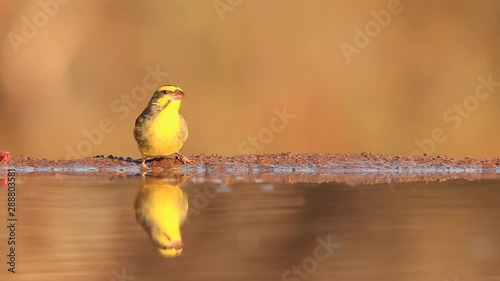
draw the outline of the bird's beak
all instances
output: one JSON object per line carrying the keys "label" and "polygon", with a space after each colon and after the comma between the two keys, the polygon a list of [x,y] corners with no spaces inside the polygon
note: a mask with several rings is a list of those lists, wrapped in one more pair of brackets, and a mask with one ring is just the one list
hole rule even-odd
{"label": "bird's beak", "polygon": [[176,91],[170,95],[173,97],[171,98],[175,100],[179,100],[183,99],[184,95],[185,96],[184,92],[180,91],[182,90],[178,90]]}
{"label": "bird's beak", "polygon": [[172,248],[178,250],[182,250],[182,249],[184,245],[182,241],[178,240],[173,240],[175,241],[172,241],[170,248]]}

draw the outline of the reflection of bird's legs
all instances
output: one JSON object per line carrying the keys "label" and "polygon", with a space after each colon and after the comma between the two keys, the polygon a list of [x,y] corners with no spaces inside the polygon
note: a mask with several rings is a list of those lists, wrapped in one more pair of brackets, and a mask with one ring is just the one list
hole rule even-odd
{"label": "reflection of bird's legs", "polygon": [[177,159],[183,163],[184,164],[188,163],[192,163],[192,161],[190,160],[185,156],[178,152],[174,153],[176,154],[176,159]]}
{"label": "reflection of bird's legs", "polygon": [[177,184],[180,186],[184,184],[184,183],[188,181],[188,179],[192,177],[192,175],[181,174],[177,174],[179,175],[176,175],[176,179],[178,182]]}

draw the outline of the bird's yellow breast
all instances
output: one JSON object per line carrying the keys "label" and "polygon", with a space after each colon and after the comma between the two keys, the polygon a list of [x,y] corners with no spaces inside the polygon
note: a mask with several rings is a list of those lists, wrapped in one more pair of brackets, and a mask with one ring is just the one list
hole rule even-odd
{"label": "bird's yellow breast", "polygon": [[[162,186],[159,185],[147,186],[147,193],[149,197],[143,211],[149,218],[163,233],[168,234],[169,240],[181,240],[180,225],[184,220],[186,215],[186,205],[187,203],[185,195],[179,187],[165,184]],[[160,236],[159,239],[163,239]]]}
{"label": "bird's yellow breast", "polygon": [[145,129],[143,132],[145,139],[150,140],[147,146],[139,148],[143,155],[148,157],[163,156],[167,156],[179,151],[183,144],[183,142],[178,138],[181,131],[181,122],[179,112],[180,102],[171,101],[169,105],[147,124]]}

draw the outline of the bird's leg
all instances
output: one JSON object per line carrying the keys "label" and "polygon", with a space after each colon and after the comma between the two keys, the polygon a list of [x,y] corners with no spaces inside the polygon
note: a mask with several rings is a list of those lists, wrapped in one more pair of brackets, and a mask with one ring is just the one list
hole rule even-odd
{"label": "bird's leg", "polygon": [[142,158],[141,169],[147,169],[147,166],[145,162],[145,158]]}
{"label": "bird's leg", "polygon": [[187,158],[187,157],[183,155],[178,152],[174,153],[176,154],[176,159],[177,159],[183,163],[184,164],[188,163],[192,163],[192,161]]}

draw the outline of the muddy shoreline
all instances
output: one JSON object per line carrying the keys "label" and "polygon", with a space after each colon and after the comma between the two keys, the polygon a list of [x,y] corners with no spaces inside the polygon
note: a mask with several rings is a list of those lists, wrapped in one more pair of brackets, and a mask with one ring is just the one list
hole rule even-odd
{"label": "muddy shoreline", "polygon": [[[438,181],[454,179],[476,180],[481,179],[500,179],[500,158],[478,159],[468,157],[461,159],[452,158],[444,156],[391,156],[366,153],[356,154],[312,154],[280,153],[277,154],[225,156],[219,155],[193,155],[189,157],[192,163],[184,164],[173,158],[148,160],[148,175],[168,177],[200,177],[226,179],[238,179],[251,182],[284,182],[288,183],[301,182],[319,183],[324,182],[337,182],[353,184],[366,184],[429,181]],[[103,176],[129,176],[140,175],[140,159],[100,155],[82,159],[64,160],[41,159],[19,155],[10,157],[10,161],[0,161],[0,167],[4,169],[14,168],[17,174],[26,175],[70,175]]]}

